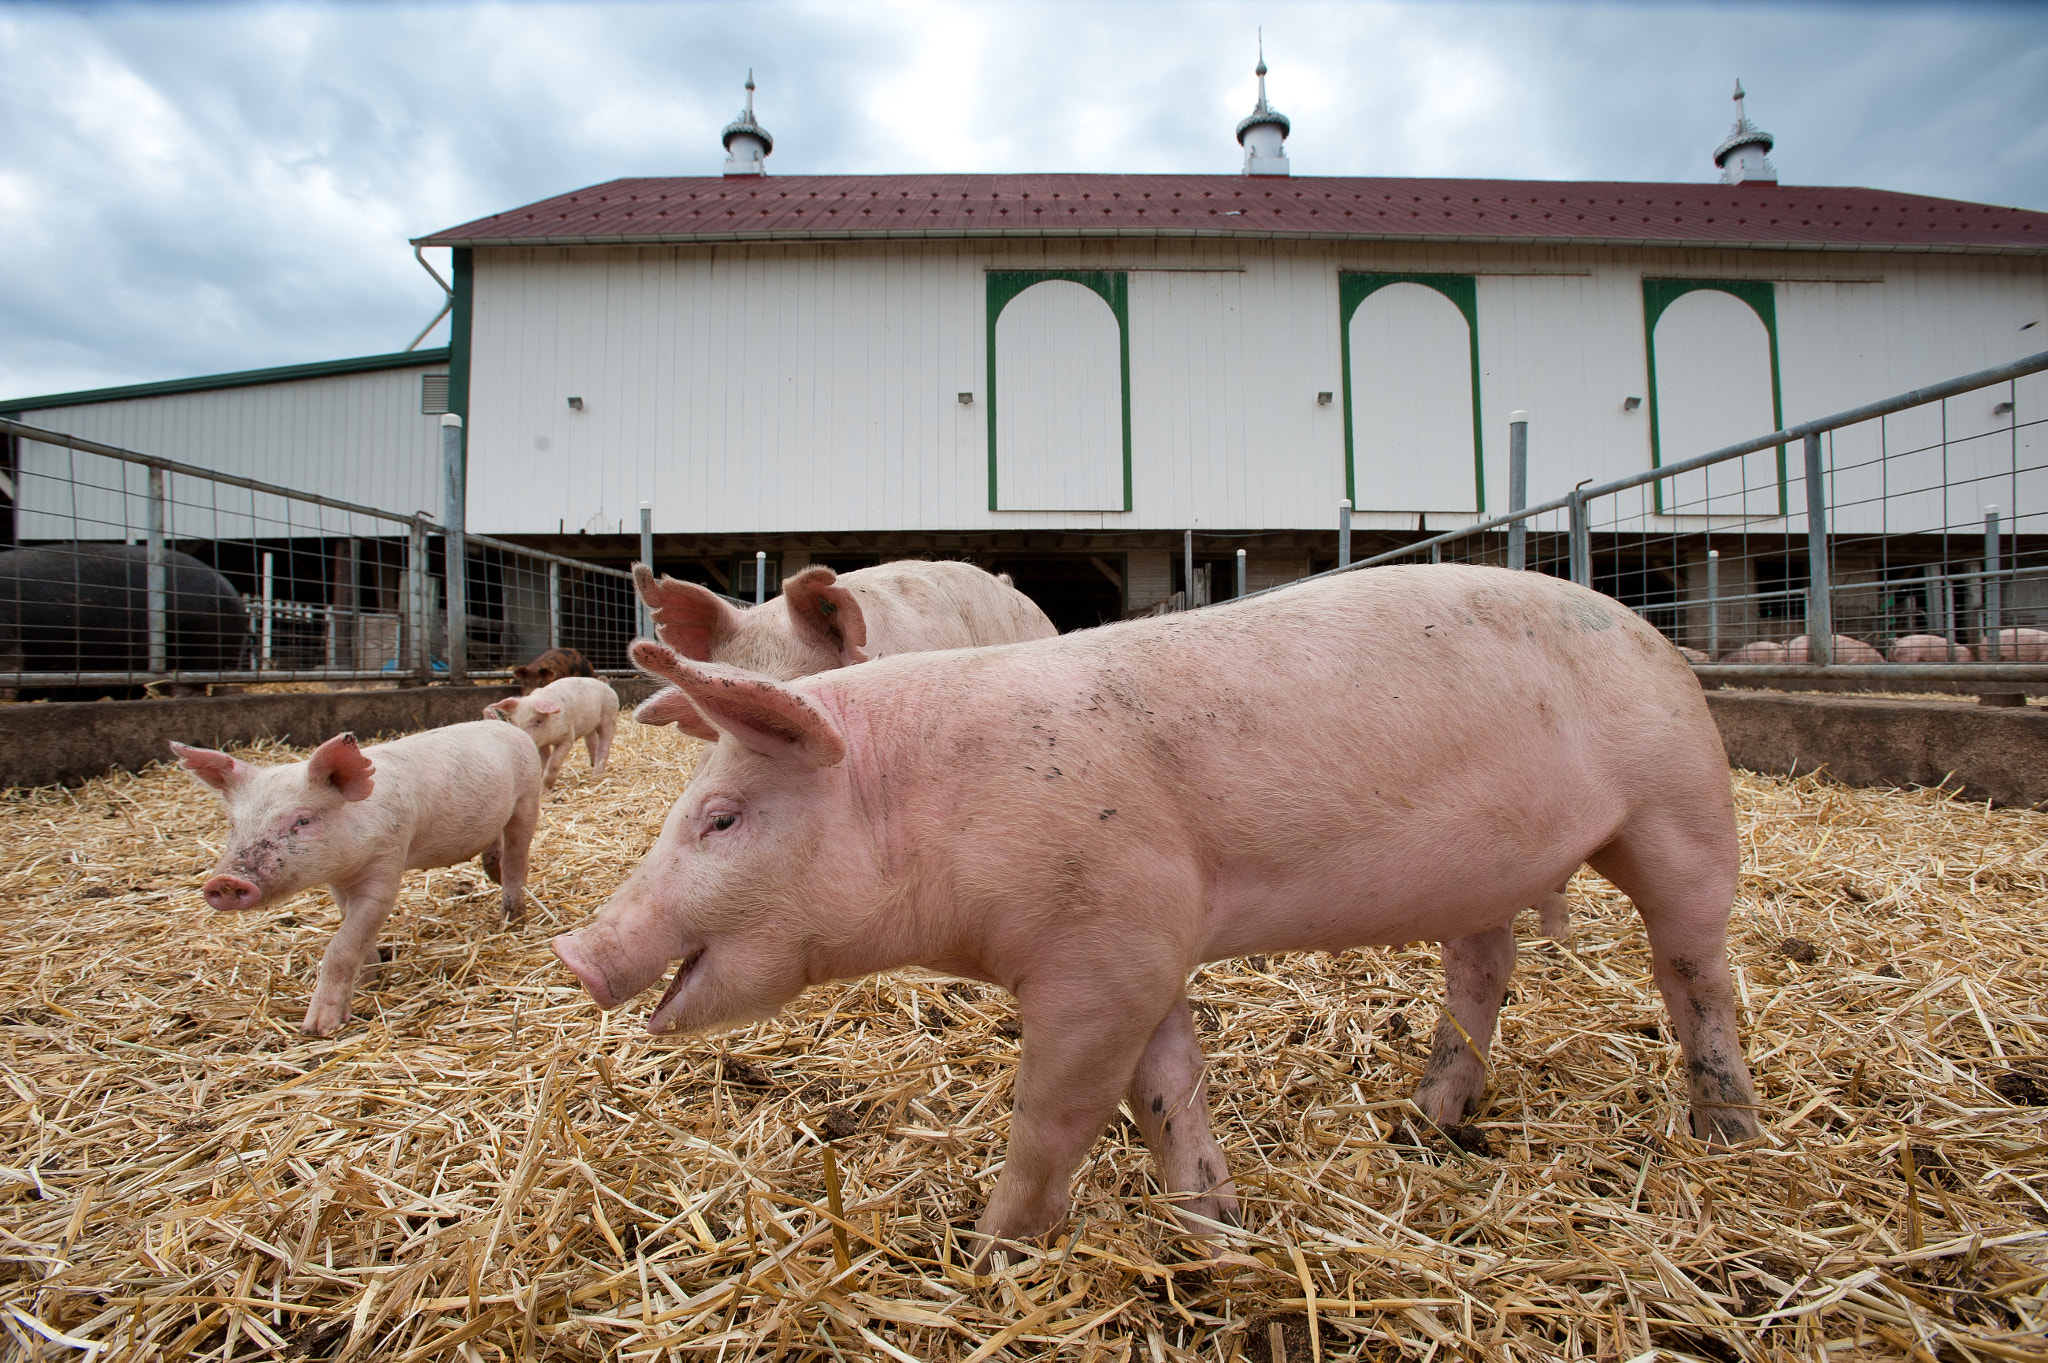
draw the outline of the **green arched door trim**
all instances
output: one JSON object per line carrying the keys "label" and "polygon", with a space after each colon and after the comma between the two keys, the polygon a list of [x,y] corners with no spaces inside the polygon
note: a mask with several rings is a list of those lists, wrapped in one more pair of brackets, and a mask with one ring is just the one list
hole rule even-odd
{"label": "green arched door trim", "polygon": [[[1659,405],[1654,331],[1664,311],[1681,296],[1699,290],[1720,291],[1746,303],[1756,313],[1767,332],[1774,429],[1784,429],[1780,376],[1779,341],[1775,312],[1774,284],[1766,280],[1643,279],[1643,288],[1650,413],[1651,468],[1662,468]],[[1790,514],[1785,445],[1776,448],[1776,472],[1780,516]],[[1664,481],[1653,483],[1655,512],[1664,512]]]}
{"label": "green arched door trim", "polygon": [[1128,273],[1117,271],[1056,270],[991,270],[986,273],[986,329],[988,433],[988,506],[991,511],[999,510],[997,433],[996,328],[1002,309],[1031,286],[1048,281],[1068,281],[1082,285],[1105,299],[1118,324],[1121,373],[1121,398],[1124,511],[1133,510],[1132,441]]}
{"label": "green arched door trim", "polygon": [[1341,378],[1344,406],[1345,462],[1345,493],[1355,506],[1359,505],[1355,482],[1355,449],[1349,325],[1357,309],[1371,294],[1388,285],[1398,283],[1415,283],[1440,293],[1456,306],[1469,325],[1475,507],[1480,513],[1486,510],[1482,437],[1479,347],[1477,339],[1476,282],[1474,276],[1450,274],[1341,272],[1339,277]]}

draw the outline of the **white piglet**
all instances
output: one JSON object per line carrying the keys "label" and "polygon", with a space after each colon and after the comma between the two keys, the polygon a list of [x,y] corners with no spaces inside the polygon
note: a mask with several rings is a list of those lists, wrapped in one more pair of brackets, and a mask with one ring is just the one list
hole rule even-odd
{"label": "white piglet", "polygon": [[378,932],[395,903],[405,870],[451,866],[481,855],[486,873],[501,884],[504,918],[513,925],[523,922],[529,851],[539,812],[541,761],[532,743],[499,723],[477,721],[430,730],[363,750],[348,732],[327,740],[304,762],[254,767],[219,751],[169,744],[188,773],[220,794],[231,821],[227,845],[201,892],[215,910],[243,910],[284,900],[314,885],[326,884],[342,912],[342,923],[323,954],[317,983],[302,1026],[308,1034],[330,1036],[348,1021],[357,972],[375,954]]}
{"label": "white piglet", "polygon": [[573,676],[559,679],[527,695],[507,698],[484,708],[484,718],[504,720],[529,735],[544,761],[543,786],[551,790],[576,741],[584,741],[596,777],[604,774],[616,727],[619,704],[617,694],[608,683],[594,678]]}

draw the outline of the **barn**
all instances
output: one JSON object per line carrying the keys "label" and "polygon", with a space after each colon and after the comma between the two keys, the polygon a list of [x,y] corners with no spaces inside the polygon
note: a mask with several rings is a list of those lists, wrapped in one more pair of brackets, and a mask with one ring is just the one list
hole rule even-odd
{"label": "barn", "polygon": [[[0,411],[33,424],[322,491],[334,484],[396,512],[438,507],[440,406],[465,418],[468,528],[585,561],[620,565],[638,554],[644,506],[660,568],[746,599],[811,563],[847,570],[899,556],[959,556],[1008,572],[1067,629],[1143,611],[1184,590],[1197,602],[1231,595],[1239,549],[1253,591],[1335,563],[1339,501],[1350,502],[1361,555],[1506,510],[1508,414],[1528,412],[1532,502],[2040,350],[2048,316],[2048,214],[1875,190],[1783,185],[1739,89],[1716,183],[1662,184],[1296,176],[1285,144],[1292,126],[1264,95],[1235,131],[1243,159],[1232,175],[777,175],[752,102],[725,130],[723,175],[616,179],[417,238],[453,252],[452,333],[447,350],[0,404]],[[1708,535],[1689,557],[1600,544],[1594,578],[1639,608],[1697,597],[1712,532],[1786,533],[1800,508],[1782,449],[1743,460],[1740,480],[1661,526]],[[2048,505],[2031,418],[2048,405],[2048,380],[2035,374],[1998,396],[1899,418],[1891,434],[1938,451],[1946,484],[1957,443],[2011,429],[2007,529],[2040,534]],[[1973,517],[1946,511],[1925,526],[1839,524],[1884,542],[1882,574],[1956,567],[1949,539],[1921,534]],[[1729,554],[1719,590],[1739,598],[1797,579],[1795,554]],[[16,536],[38,538],[35,471],[62,468],[65,450],[17,440],[8,454],[22,484]],[[302,591],[324,591],[310,560]]]}
{"label": "barn", "polygon": [[[455,301],[450,408],[467,416],[470,523],[570,553],[631,554],[641,504],[647,503],[663,568],[747,597],[757,553],[775,580],[811,562],[846,569],[905,554],[961,555],[1010,572],[1067,628],[1145,609],[1183,586],[1183,534],[1196,534],[1196,599],[1232,590],[1224,565],[1245,548],[1252,590],[1332,563],[1339,499],[1353,503],[1357,530],[1407,539],[1505,509],[1508,413],[1530,412],[1532,501],[2035,351],[2048,313],[2048,214],[1865,189],[1785,186],[1765,156],[1773,141],[1738,109],[1712,185],[1294,176],[1284,143],[1290,124],[1263,96],[1239,130],[1242,174],[776,176],[749,109],[726,132],[726,175],[617,179],[433,233],[416,244],[453,248]],[[1766,520],[1783,514],[1783,477],[1761,455],[1732,514]],[[1974,419],[1987,428],[2011,420],[1987,399]]]}

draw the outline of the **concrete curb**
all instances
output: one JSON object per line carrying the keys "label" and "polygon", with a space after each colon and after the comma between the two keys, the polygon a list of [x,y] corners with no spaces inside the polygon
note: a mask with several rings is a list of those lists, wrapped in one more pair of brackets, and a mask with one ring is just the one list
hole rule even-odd
{"label": "concrete curb", "polygon": [[1805,695],[1711,692],[1706,695],[1732,766],[1765,774],[1796,775],[1823,769],[1833,778],[1853,786],[1926,787],[1944,784],[1970,798],[2007,806],[2033,807],[2048,802],[2048,707],[2007,708],[1935,701],[1893,701]]}
{"label": "concrete curb", "polygon": [[[0,787],[72,785],[115,769],[133,771],[169,757],[168,741],[215,748],[269,739],[310,747],[343,730],[354,732],[365,741],[482,718],[482,707],[517,692],[514,687],[445,687],[303,692],[177,699],[0,705]],[[640,679],[612,679],[625,704],[636,704],[656,689]]]}

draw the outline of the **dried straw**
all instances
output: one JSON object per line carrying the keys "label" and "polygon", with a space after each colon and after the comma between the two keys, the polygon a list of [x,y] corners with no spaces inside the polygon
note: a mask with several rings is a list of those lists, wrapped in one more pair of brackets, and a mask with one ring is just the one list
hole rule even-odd
{"label": "dried straw", "polygon": [[382,966],[341,1037],[316,1042],[295,1031],[334,909],[320,892],[250,916],[213,915],[195,894],[224,826],[209,797],[172,769],[8,795],[0,805],[0,1034],[8,1092],[0,1093],[0,1322],[17,1357],[443,1359],[1341,1359],[1993,1359],[2046,1361],[2048,1033],[2048,814],[1990,810],[1941,796],[1737,776],[1748,872],[1732,931],[1751,1057],[1764,1097],[1767,1134],[1752,1150],[1710,1153],[1684,1132],[1683,1083],[1632,911],[1590,873],[1573,885],[1574,946],[1529,941],[1502,1027],[1491,1106],[1475,1126],[1405,1142],[1417,1119],[1406,1104],[1441,987],[1426,947],[1225,963],[1194,981],[1217,1107],[1249,1224],[1240,1242],[1208,1253],[1178,1240],[1129,1124],[1113,1126],[1078,1177],[1073,1218],[1050,1247],[987,1279],[968,1276],[955,1249],[1001,1161],[1016,1051],[1011,1003],[995,990],[909,972],[816,991],[776,1021],[721,1038],[651,1042],[628,1016],[602,1017],[546,951],[546,936],[585,917],[650,842],[696,751],[686,739],[627,725],[602,782],[577,758],[548,802],[536,853],[538,908],[524,933],[497,930],[494,894],[473,867],[409,876]]}

